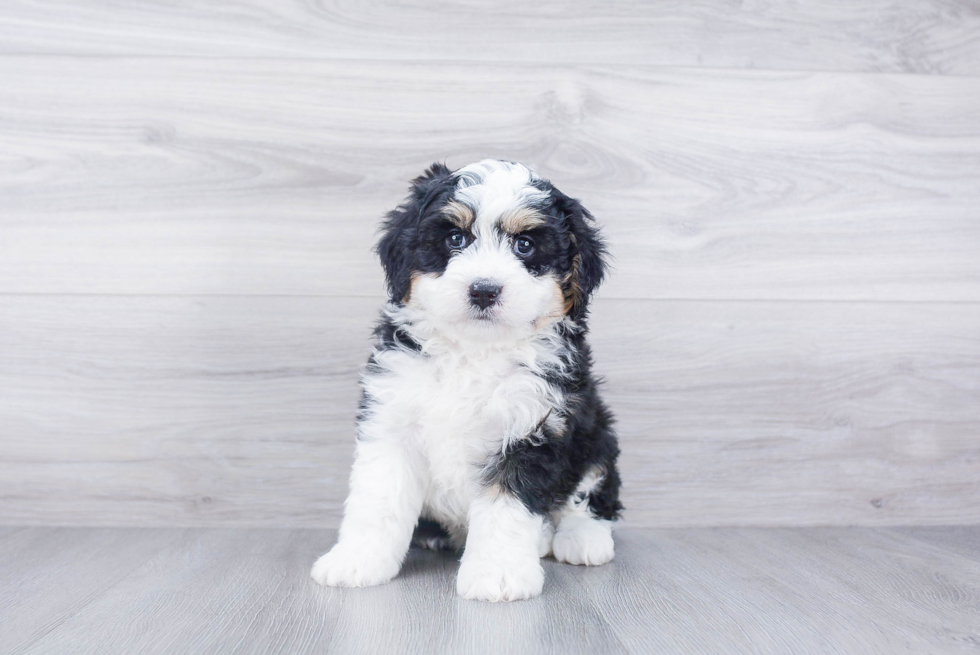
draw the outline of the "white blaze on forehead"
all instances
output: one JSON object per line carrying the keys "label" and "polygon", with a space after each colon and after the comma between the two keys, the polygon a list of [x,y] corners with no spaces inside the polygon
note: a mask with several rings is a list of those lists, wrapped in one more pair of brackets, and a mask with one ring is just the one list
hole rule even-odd
{"label": "white blaze on forehead", "polygon": [[488,159],[465,167],[454,173],[458,180],[456,198],[474,209],[476,216],[474,231],[489,234],[490,230],[502,215],[515,210],[544,202],[547,198],[547,194],[531,184],[539,178],[533,171],[520,164]]}

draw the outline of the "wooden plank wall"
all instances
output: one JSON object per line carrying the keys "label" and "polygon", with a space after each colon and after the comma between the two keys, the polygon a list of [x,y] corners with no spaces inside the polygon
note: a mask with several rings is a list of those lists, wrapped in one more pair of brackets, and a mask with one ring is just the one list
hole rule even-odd
{"label": "wooden plank wall", "polygon": [[797,3],[667,2],[435,4],[238,1],[202,3],[5,2],[0,13],[0,518],[5,524],[331,526],[338,522],[351,454],[357,371],[369,351],[369,331],[382,296],[380,269],[370,253],[378,218],[401,199],[408,180],[435,159],[456,167],[488,156],[524,161],[591,208],[604,226],[616,267],[595,305],[594,343],[610,402],[619,415],[628,523],[642,526],[980,523],[980,10],[963,0]]}

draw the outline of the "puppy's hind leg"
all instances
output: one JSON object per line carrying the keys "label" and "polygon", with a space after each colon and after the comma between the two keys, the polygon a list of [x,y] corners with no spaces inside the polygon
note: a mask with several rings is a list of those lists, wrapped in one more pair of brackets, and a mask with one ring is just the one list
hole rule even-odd
{"label": "puppy's hind leg", "polygon": [[562,509],[555,513],[554,517],[557,527],[552,544],[553,555],[558,561],[570,564],[594,566],[604,564],[613,559],[615,550],[612,534],[613,521],[595,517],[589,506],[589,492],[601,482],[601,478],[588,474]]}
{"label": "puppy's hind leg", "polygon": [[447,551],[456,550],[455,545],[449,532],[438,522],[430,519],[421,518],[416,526],[412,537],[411,546],[417,548],[431,550]]}

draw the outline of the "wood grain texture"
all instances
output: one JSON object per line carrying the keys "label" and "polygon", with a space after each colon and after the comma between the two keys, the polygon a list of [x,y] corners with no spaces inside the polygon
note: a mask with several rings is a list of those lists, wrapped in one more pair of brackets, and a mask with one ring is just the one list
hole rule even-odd
{"label": "wood grain texture", "polygon": [[[618,530],[616,559],[601,567],[573,567],[545,559],[546,581],[542,597],[507,605],[462,601],[453,592],[457,561],[453,554],[411,551],[402,573],[386,586],[348,590],[317,587],[308,577],[308,566],[335,536],[327,530],[92,530],[31,528],[0,539],[6,563],[15,570],[61,577],[74,583],[18,589],[0,578],[0,615],[5,631],[4,648],[13,653],[73,652],[304,653],[438,652],[443,653],[736,653],[759,652],[828,653],[972,653],[980,636],[980,565],[980,530],[958,528],[972,535],[972,558],[889,530],[855,528]],[[58,623],[42,629],[43,617],[60,612],[65,592],[86,598]],[[116,574],[116,559],[146,561],[123,576]],[[146,544],[156,542],[156,555],[145,559]]]}
{"label": "wood grain texture", "polygon": [[[673,582],[674,593],[663,594],[662,606],[678,596],[693,598],[709,612],[708,625],[718,626],[723,634],[743,633],[750,644],[764,644],[773,652],[940,652],[968,652],[973,648],[980,619],[973,606],[978,596],[973,576],[980,572],[973,561],[869,529],[753,530],[715,530],[639,532],[645,557],[633,561],[652,563],[650,573]],[[735,621],[741,607],[754,607],[762,620],[754,622]],[[680,649],[711,653],[711,639],[686,630],[682,633],[687,639],[707,641],[703,648]],[[676,610],[661,619],[664,631],[687,618]],[[721,583],[717,581],[739,580],[738,585]],[[962,597],[964,602],[949,602],[951,597]]]}
{"label": "wood grain texture", "polygon": [[[72,652],[209,653],[219,652],[278,653],[321,652],[331,636],[340,607],[338,590],[319,590],[309,577],[309,554],[328,545],[334,534],[314,531],[198,530],[185,532],[174,542],[167,531],[157,541],[163,548],[138,569],[113,583],[110,593],[102,593],[24,648],[13,652],[57,652],[69,647]],[[117,549],[94,550],[103,563],[96,571],[112,568]],[[48,568],[70,577],[74,574],[73,562],[51,562]],[[34,603],[43,606],[47,594],[38,590]],[[103,530],[108,539],[115,538],[115,530]],[[143,530],[152,535],[158,531]]]}
{"label": "wood grain texture", "polygon": [[126,525],[195,524],[295,525],[288,516],[303,516],[308,525],[333,525],[341,510],[354,443],[353,431],[358,399],[357,370],[370,353],[370,334],[379,307],[373,302],[267,298],[22,298],[5,298],[1,374],[4,391],[0,472],[4,513],[13,512],[22,523],[58,523],[74,514],[76,524]]}
{"label": "wood grain texture", "polygon": [[[627,524],[636,526],[861,524],[866,525],[977,523],[980,513],[980,306],[971,304],[706,302],[599,300],[593,312],[593,339],[598,372],[606,378],[606,395],[619,419]],[[369,351],[369,332],[379,305],[365,298],[177,297],[6,297],[0,319],[0,435],[0,524],[336,526],[346,491],[358,394],[356,376]]]}
{"label": "wood grain texture", "polygon": [[[691,653],[734,652],[853,653],[969,652],[979,621],[972,606],[977,593],[973,576],[980,572],[973,562],[906,540],[897,540],[876,529],[825,529],[761,530],[734,529],[621,531],[617,536],[616,566],[582,570],[579,577],[585,592],[630,652],[668,652]],[[964,601],[947,604],[949,597],[959,594]],[[976,536],[977,528],[965,528]]]}
{"label": "wood grain texture", "polygon": [[8,529],[0,533],[0,559],[3,563],[0,579],[0,646],[5,653],[16,652],[55,629],[82,608],[106,594],[108,590],[139,568],[161,551],[180,538],[182,530],[104,529],[76,529],[69,531],[53,528]]}
{"label": "wood grain texture", "polygon": [[616,270],[601,293],[610,298],[787,299],[980,301],[980,184],[980,77],[939,77],[612,67],[574,67],[345,61],[0,57],[0,198],[0,292],[19,293],[382,295],[381,271],[370,251],[380,217],[404,197],[407,181],[437,158],[457,167],[491,155],[527,162],[594,211],[609,240]]}
{"label": "wood grain texture", "polygon": [[857,303],[732,303],[611,301],[596,307],[593,323],[597,369],[607,377],[607,393],[619,415],[626,450],[629,496],[641,525],[939,524],[980,522],[980,343],[980,305]]}
{"label": "wood grain texture", "polygon": [[945,550],[952,551],[964,557],[971,558],[980,563],[980,554],[976,550],[977,538],[975,532],[970,526],[950,526],[942,528],[914,526],[910,527],[897,528],[893,530],[902,538],[913,538],[936,546]]}
{"label": "wood grain texture", "polygon": [[[337,525],[350,463],[358,374],[382,292],[381,271],[370,252],[379,218],[402,199],[407,181],[435,159],[455,167],[489,156],[525,161],[594,211],[605,231],[616,267],[596,306],[593,343],[622,438],[627,522],[637,526],[977,524],[980,513],[980,9],[964,0],[803,3],[705,1],[570,3],[279,2],[252,0],[201,3],[14,0],[0,7],[0,497],[0,524],[295,527]],[[572,650],[710,649],[697,627],[652,643],[638,613],[626,627],[599,598],[591,610],[566,593],[567,616],[514,615],[508,645],[547,640]],[[757,622],[745,641],[782,651],[831,631],[829,645],[850,652],[914,644],[942,650],[893,624],[895,637],[873,641],[788,617],[790,629]],[[275,647],[357,649],[365,619],[353,605],[330,609],[327,624]],[[972,528],[942,533],[873,533],[970,556]],[[38,639],[95,596],[67,594],[22,635]],[[741,624],[721,609],[742,601],[722,594],[707,604],[688,596],[687,609],[733,631]],[[120,576],[156,552],[141,536],[133,558],[120,560]],[[245,556],[270,557],[287,547],[272,534]],[[196,607],[189,596],[170,609],[192,631]],[[405,622],[432,627],[436,618],[413,607],[399,614]],[[777,601],[821,615],[788,590],[782,580]],[[46,533],[0,528],[0,540],[43,539]],[[170,557],[193,551],[198,538],[182,531]],[[744,588],[753,606],[769,606],[768,587]],[[241,585],[245,571],[230,565],[213,574]],[[925,613],[913,624],[937,627],[940,615]],[[874,618],[855,609],[852,633]],[[96,643],[83,622],[77,634],[87,648]],[[931,587],[916,577],[898,595]],[[230,649],[214,634],[199,644]],[[588,630],[568,631],[571,616]],[[695,570],[695,553],[678,565]]]}
{"label": "wood grain texture", "polygon": [[632,1],[592,2],[556,1],[529,3],[512,0],[492,3],[356,2],[277,2],[273,0],[242,0],[199,4],[163,3],[146,0],[117,4],[102,0],[40,2],[33,0],[6,2],[0,20],[0,54],[151,55],[242,57],[366,58],[370,59],[642,64],[750,68],[974,74],[980,72],[980,10],[969,0],[923,0],[912,3],[889,0],[866,2],[741,2],[710,0],[645,3]]}

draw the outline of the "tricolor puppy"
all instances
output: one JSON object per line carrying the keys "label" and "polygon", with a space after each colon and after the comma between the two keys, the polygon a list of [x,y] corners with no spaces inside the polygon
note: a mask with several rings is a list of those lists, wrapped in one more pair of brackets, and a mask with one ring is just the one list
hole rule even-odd
{"label": "tricolor puppy", "polygon": [[377,342],[362,379],[363,398],[358,419],[356,454],[338,543],[314,564],[311,577],[323,585],[356,587],[383,584],[397,575],[414,535],[419,545],[463,550],[456,586],[463,598],[496,601],[530,598],[541,593],[545,575],[538,559],[549,554],[569,564],[600,565],[614,558],[612,526],[622,507],[618,499],[617,445],[610,414],[598,395],[586,335],[587,303],[604,276],[604,247],[590,214],[577,202],[521,164],[486,159],[453,172],[437,163],[413,182],[408,201],[388,214],[377,249],[385,270],[390,297],[376,331]]}

